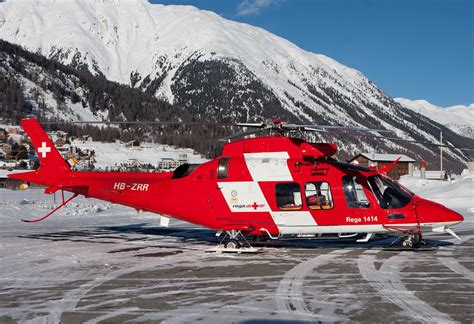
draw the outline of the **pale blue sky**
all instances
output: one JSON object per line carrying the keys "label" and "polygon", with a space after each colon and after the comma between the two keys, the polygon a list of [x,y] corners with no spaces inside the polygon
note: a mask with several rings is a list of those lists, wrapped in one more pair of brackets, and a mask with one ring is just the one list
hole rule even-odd
{"label": "pale blue sky", "polygon": [[190,4],[199,8],[213,11],[226,18],[258,26],[289,40],[306,50],[327,55],[348,66],[358,69],[393,97],[403,97],[411,99],[425,99],[439,106],[474,103],[474,0],[469,0],[151,0],[151,2],[166,4]]}

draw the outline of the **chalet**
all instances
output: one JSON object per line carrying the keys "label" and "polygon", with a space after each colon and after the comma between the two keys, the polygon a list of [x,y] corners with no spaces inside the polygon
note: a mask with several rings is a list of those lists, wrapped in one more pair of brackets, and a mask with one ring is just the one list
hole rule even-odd
{"label": "chalet", "polygon": [[408,174],[413,175],[414,165],[416,161],[408,156],[401,154],[391,154],[369,153],[358,153],[355,157],[351,158],[348,162],[368,167],[376,167],[378,170],[390,164],[400,157],[401,157],[399,161],[394,168],[393,168],[388,172],[388,176],[394,179],[400,179],[401,176]]}
{"label": "chalet", "polygon": [[8,138],[8,133],[5,129],[1,128],[0,129],[0,142],[6,142]]}
{"label": "chalet", "polygon": [[158,169],[165,170],[174,169],[180,166],[181,165],[188,163],[187,159],[178,159],[178,160],[171,158],[162,158],[160,162],[158,164]]}
{"label": "chalet", "polygon": [[11,127],[8,129],[8,133],[11,134],[20,135],[21,131],[20,133],[20,128],[18,127]]}
{"label": "chalet", "polygon": [[56,131],[48,132],[48,136],[53,139],[67,139],[68,133],[63,131],[58,130]]}
{"label": "chalet", "polygon": [[66,140],[63,138],[58,138],[54,143],[55,146],[57,147],[61,147],[65,145],[66,144]]}
{"label": "chalet", "polygon": [[12,151],[12,145],[7,143],[6,143],[2,145],[2,149],[5,154],[6,155],[10,155],[10,154]]}
{"label": "chalet", "polygon": [[87,142],[92,141],[92,136],[88,135],[82,135],[81,138],[80,138],[83,143]]}
{"label": "chalet", "polygon": [[134,140],[130,141],[126,143],[125,142],[125,147],[128,148],[135,148],[140,147],[140,142],[137,140]]}
{"label": "chalet", "polygon": [[130,159],[131,161],[131,167],[134,168],[138,169],[141,168],[141,162],[136,159]]}
{"label": "chalet", "polygon": [[92,137],[89,135],[83,135],[80,137],[70,137],[70,142],[77,145],[78,144],[85,143],[91,141],[92,141]]}

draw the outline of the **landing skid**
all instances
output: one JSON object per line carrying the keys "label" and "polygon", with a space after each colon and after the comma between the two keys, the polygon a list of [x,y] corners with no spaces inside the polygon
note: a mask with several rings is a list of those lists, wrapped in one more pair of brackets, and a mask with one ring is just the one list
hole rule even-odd
{"label": "landing skid", "polygon": [[421,245],[423,246],[413,247],[394,246],[390,246],[382,249],[383,251],[394,252],[401,252],[405,251],[416,252],[435,251],[437,250],[437,247],[432,246],[428,245]]}
{"label": "landing skid", "polygon": [[218,245],[217,247],[207,250],[207,252],[222,253],[246,254],[250,253],[251,254],[256,253],[263,252],[262,248],[249,247],[233,248],[226,248],[226,247],[222,245]]}
{"label": "landing skid", "polygon": [[389,251],[391,250],[396,251],[415,251],[428,250],[429,246],[427,246],[425,241],[422,238],[421,234],[414,232],[407,232],[408,235],[398,237],[391,243],[389,247],[383,249]]}
{"label": "landing skid", "polygon": [[[208,250],[209,252],[226,253],[253,253],[260,252],[263,248],[254,248],[240,231],[234,230],[225,231],[225,234],[220,241],[217,247]],[[216,236],[220,236],[224,231],[220,231],[216,233]]]}

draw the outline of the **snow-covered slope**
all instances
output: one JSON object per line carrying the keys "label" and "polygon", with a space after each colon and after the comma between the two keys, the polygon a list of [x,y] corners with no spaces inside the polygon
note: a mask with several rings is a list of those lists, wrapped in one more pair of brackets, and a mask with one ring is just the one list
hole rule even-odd
{"label": "snow-covered slope", "polygon": [[425,100],[413,100],[402,98],[394,98],[394,100],[403,106],[432,119],[439,123],[464,136],[474,138],[474,104],[470,104],[469,106],[459,105],[451,106],[446,108],[437,106]]}
{"label": "snow-covered slope", "polygon": [[0,4],[0,29],[2,38],[70,64],[87,64],[91,69],[102,73],[112,80],[128,84],[137,72],[141,77],[167,74],[157,93],[170,96],[172,77],[185,61],[194,58],[206,59],[223,58],[244,62],[247,68],[279,90],[281,96],[285,90],[292,91],[293,87],[288,83],[287,76],[291,77],[291,81],[299,83],[303,77],[313,77],[315,70],[323,69],[338,79],[342,77],[348,84],[354,83],[362,77],[359,72],[344,66],[325,56],[305,52],[293,44],[262,29],[227,20],[212,12],[199,10],[191,6],[167,6],[156,4],[151,4],[144,0],[76,0],[66,1],[44,0],[10,0]]}
{"label": "snow-covered slope", "polygon": [[[144,0],[9,0],[0,4],[0,37],[8,41],[75,67],[88,69],[109,79],[128,84],[168,100],[200,117],[222,121],[259,121],[277,116],[292,122],[351,125],[387,129],[402,137],[423,141],[436,141],[442,128],[447,141],[458,146],[470,146],[472,142],[449,131],[429,119],[399,105],[360,72],[345,66],[326,56],[307,52],[288,41],[259,28],[227,20],[214,13],[187,6],[167,6],[149,3]],[[438,151],[424,145],[414,145],[360,138],[324,139],[335,141],[346,158],[360,151],[399,152],[417,151],[411,155],[429,160]],[[448,160],[458,164],[469,159],[463,152],[447,152]]]}

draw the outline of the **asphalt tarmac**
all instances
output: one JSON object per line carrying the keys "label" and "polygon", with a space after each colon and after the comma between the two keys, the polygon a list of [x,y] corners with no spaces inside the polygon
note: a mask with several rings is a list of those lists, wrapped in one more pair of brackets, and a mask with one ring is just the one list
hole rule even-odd
{"label": "asphalt tarmac", "polygon": [[0,242],[0,323],[28,322],[43,323],[94,323],[141,322],[212,323],[325,322],[474,322],[474,229],[471,218],[454,230],[464,239],[462,243],[447,235],[426,235],[428,243],[433,248],[420,251],[385,250],[393,237],[379,237],[368,243],[355,243],[353,239],[294,240],[268,243],[259,254],[222,254],[207,252],[218,243],[213,232],[183,223],[172,224],[169,228],[159,227],[157,222],[133,222],[129,214],[117,215],[122,210],[112,209],[95,218],[93,223],[72,217],[35,226],[12,225],[2,217]]}

